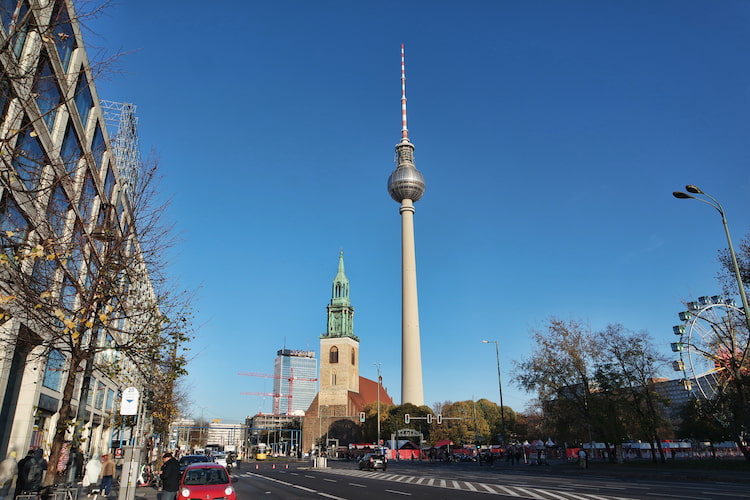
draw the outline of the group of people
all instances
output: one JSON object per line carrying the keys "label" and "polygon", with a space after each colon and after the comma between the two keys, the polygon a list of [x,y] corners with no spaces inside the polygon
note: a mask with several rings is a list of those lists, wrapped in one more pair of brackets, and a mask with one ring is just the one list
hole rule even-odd
{"label": "group of people", "polygon": [[[24,458],[18,461],[16,451],[11,451],[8,457],[0,463],[0,500],[4,500],[8,497],[15,498],[16,495],[39,492],[42,488],[43,478],[48,466],[41,449],[31,449]],[[116,473],[116,464],[109,454],[102,455],[94,454],[86,465],[82,485],[87,488],[87,493],[92,494],[97,487],[101,496],[108,496],[111,491]],[[175,500],[179,488],[180,476],[179,463],[170,452],[165,452],[162,457],[160,472],[162,491],[161,500]],[[11,497],[11,488],[15,479],[15,488]]]}
{"label": "group of people", "polygon": [[36,492],[41,490],[43,477],[47,467],[47,462],[43,456],[43,451],[40,449],[33,449],[28,451],[27,455],[18,461],[16,451],[11,451],[8,457],[0,463],[0,500],[3,500],[10,495],[12,485],[15,479],[15,489],[12,497],[29,492]]}

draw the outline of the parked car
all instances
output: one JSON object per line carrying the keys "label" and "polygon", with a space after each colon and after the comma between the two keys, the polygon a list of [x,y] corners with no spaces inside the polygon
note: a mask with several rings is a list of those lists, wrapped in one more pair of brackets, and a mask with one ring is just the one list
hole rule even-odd
{"label": "parked car", "polygon": [[221,465],[226,468],[227,466],[227,457],[223,453],[219,452],[212,454],[213,461]]}
{"label": "parked car", "polygon": [[387,468],[387,459],[383,454],[378,454],[368,453],[362,457],[359,461],[359,470],[366,469],[371,470],[382,469],[384,472]]}
{"label": "parked car", "polygon": [[180,473],[184,472],[184,471],[189,464],[211,462],[210,456],[202,455],[184,455],[179,459],[179,463]]}
{"label": "parked car", "polygon": [[179,493],[179,500],[192,499],[213,499],[236,500],[236,493],[232,484],[234,480],[230,476],[224,467],[214,462],[196,462],[187,465],[182,476]]}

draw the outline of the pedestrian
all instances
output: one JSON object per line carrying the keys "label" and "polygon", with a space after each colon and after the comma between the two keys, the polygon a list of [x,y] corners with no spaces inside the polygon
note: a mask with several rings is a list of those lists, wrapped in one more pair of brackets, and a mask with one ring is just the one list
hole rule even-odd
{"label": "pedestrian", "polygon": [[23,471],[27,462],[32,459],[34,454],[34,450],[30,449],[25,457],[20,460],[17,465],[18,469],[18,475],[16,483],[15,496],[19,495],[26,491],[25,478]]}
{"label": "pedestrian", "polygon": [[103,454],[102,459],[100,491],[103,496],[108,496],[112,487],[114,476],[116,473],[116,465],[109,454]]}
{"label": "pedestrian", "polygon": [[8,457],[0,463],[0,500],[4,500],[9,495],[11,486],[15,477],[18,475],[18,466],[16,458],[17,454],[15,451],[11,451]]}
{"label": "pedestrian", "polygon": [[587,460],[587,455],[586,451],[582,448],[581,448],[578,453],[579,461],[579,466],[584,469],[588,467]]}
{"label": "pedestrian", "polygon": [[24,491],[37,492],[41,490],[42,481],[44,473],[48,466],[47,462],[43,457],[43,453],[42,449],[37,449],[33,451],[33,455],[24,464],[23,468],[20,472],[24,479]]}
{"label": "pedestrian", "polygon": [[85,472],[83,478],[82,485],[87,488],[87,495],[91,495],[97,484],[101,473],[102,465],[99,453],[93,453],[85,467]]}
{"label": "pedestrian", "polygon": [[170,452],[167,452],[162,455],[163,463],[161,470],[162,492],[160,500],[175,500],[177,492],[179,488],[180,476],[179,465],[177,461]]}

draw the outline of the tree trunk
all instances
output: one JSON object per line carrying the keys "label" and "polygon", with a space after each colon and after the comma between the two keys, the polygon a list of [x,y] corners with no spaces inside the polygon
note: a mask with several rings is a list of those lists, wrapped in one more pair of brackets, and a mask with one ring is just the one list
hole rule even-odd
{"label": "tree trunk", "polygon": [[[71,403],[75,386],[77,372],[81,362],[80,357],[72,355],[70,365],[63,390],[61,404],[58,412],[59,416],[56,426],[51,446],[47,472],[43,482],[43,486],[50,486],[55,483],[57,468],[67,431],[70,425]],[[86,403],[79,401],[79,405]]]}

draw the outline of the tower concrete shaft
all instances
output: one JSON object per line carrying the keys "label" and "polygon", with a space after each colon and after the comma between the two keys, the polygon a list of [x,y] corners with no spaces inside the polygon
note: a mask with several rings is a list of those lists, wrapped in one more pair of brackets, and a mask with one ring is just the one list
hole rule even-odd
{"label": "tower concrete shaft", "polygon": [[411,200],[405,198],[402,202],[400,210],[402,227],[402,403],[411,403],[420,407],[424,403],[420,335],[416,270],[416,262],[413,215],[415,210]]}

